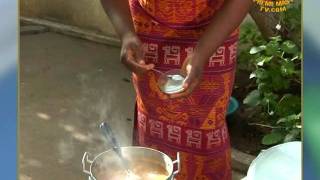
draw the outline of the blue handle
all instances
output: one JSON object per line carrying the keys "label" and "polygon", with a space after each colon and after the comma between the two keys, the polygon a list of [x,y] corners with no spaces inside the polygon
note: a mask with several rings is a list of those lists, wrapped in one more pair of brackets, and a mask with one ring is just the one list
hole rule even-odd
{"label": "blue handle", "polygon": [[121,149],[118,142],[115,137],[112,131],[110,126],[105,122],[104,122],[100,124],[100,128],[102,132],[105,137],[109,142],[110,143],[112,144],[113,148],[113,149],[116,153],[122,157]]}

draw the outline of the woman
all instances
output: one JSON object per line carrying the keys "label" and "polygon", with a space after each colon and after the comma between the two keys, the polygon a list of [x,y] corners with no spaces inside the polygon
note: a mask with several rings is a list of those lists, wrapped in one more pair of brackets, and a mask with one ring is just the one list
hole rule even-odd
{"label": "woman", "polygon": [[[137,102],[134,135],[134,141],[136,145],[145,146],[157,149],[175,158],[175,153],[180,152],[181,162],[181,170],[176,179],[181,180],[231,180],[231,160],[229,138],[225,120],[226,111],[233,85],[235,70],[238,33],[238,27],[250,8],[251,0],[128,0],[101,0],[104,7],[121,39],[122,44],[121,55],[121,61],[127,68],[133,72],[133,80],[137,96]],[[153,68],[163,71],[180,68],[187,74],[184,85],[185,91],[169,96],[162,93],[157,86],[158,73],[149,70]]]}

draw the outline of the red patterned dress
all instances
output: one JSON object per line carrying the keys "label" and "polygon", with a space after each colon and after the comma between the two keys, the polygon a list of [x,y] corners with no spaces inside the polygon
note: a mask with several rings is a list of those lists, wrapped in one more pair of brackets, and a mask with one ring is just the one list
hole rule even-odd
{"label": "red patterned dress", "polygon": [[[189,97],[174,99],[168,99],[161,92],[157,85],[158,74],[150,71],[141,77],[132,76],[137,96],[137,103],[134,136],[135,145],[150,147],[161,151],[169,155],[174,159],[177,152],[180,152],[181,162],[181,170],[176,180],[231,180],[231,155],[229,137],[225,119],[227,107],[232,90],[235,72],[238,32],[237,28],[225,41],[210,58],[204,70],[203,78],[200,84]],[[154,63],[156,69],[163,71],[180,68],[187,56],[192,53],[197,42],[212,18],[223,4],[223,0],[129,0],[135,29],[143,44],[144,52],[144,58],[147,63]]]}

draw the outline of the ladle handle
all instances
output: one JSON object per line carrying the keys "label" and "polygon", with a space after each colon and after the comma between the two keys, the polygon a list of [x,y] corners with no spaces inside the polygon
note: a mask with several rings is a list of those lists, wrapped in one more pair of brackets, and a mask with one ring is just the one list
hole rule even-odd
{"label": "ladle handle", "polygon": [[158,73],[161,74],[165,74],[165,73],[159,70],[152,68],[154,69],[150,69],[153,70],[153,71]]}
{"label": "ladle handle", "polygon": [[102,122],[100,125],[100,128],[102,132],[105,137],[109,142],[110,143],[112,144],[114,151],[120,155],[122,157],[121,149],[120,148],[119,144],[114,135],[112,131],[110,126],[106,122]]}
{"label": "ladle handle", "polygon": [[177,152],[177,158],[174,162],[173,160],[173,165],[175,165],[176,163],[177,169],[177,170],[173,172],[173,180],[175,176],[179,173],[181,169],[180,158],[180,154],[181,153]]}
{"label": "ladle handle", "polygon": [[91,176],[90,168],[93,162],[92,160],[89,160],[89,153],[87,152],[85,152],[82,159],[83,172],[90,176]]}

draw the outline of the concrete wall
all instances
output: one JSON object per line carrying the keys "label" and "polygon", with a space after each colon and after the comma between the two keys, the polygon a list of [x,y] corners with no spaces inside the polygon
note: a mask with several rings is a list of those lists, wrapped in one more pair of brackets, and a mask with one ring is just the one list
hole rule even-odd
{"label": "concrete wall", "polygon": [[20,0],[20,8],[21,16],[30,17],[40,18],[53,21],[75,26],[82,28],[99,32],[106,35],[116,36],[114,29],[103,9],[100,3],[100,0]]}
{"label": "concrete wall", "polygon": [[[112,25],[104,11],[101,4],[100,5],[100,0],[20,0],[20,11],[22,16],[28,17],[32,17],[49,20],[65,24],[70,25],[76,26],[88,30],[92,30],[105,35],[112,36],[116,36],[114,29]],[[250,17],[248,16],[244,22],[252,21]]]}

